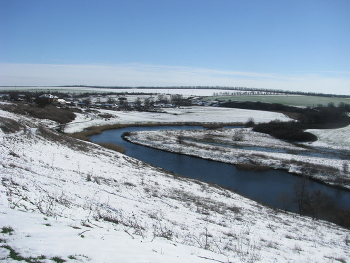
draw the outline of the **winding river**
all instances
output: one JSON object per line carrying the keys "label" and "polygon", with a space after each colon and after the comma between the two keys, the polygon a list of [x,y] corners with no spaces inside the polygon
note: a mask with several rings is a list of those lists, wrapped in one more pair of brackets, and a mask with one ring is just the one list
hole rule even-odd
{"label": "winding river", "polygon": [[[296,176],[283,171],[273,170],[262,172],[244,171],[236,169],[234,165],[217,162],[179,154],[167,152],[138,145],[123,140],[121,136],[124,132],[129,132],[149,130],[182,130],[205,129],[200,126],[158,126],[154,127],[130,127],[112,130],[107,130],[99,134],[90,137],[91,141],[96,143],[103,142],[108,142],[117,144],[123,146],[126,150],[125,154],[155,166],[157,166],[182,176],[216,184],[231,189],[240,194],[249,198],[271,206],[296,212],[298,208],[290,202],[286,203],[281,196],[293,196],[293,186],[299,183],[303,180],[300,176]],[[337,206],[350,209],[350,191],[334,188],[308,179],[308,186],[310,191],[319,190],[331,196]]]}

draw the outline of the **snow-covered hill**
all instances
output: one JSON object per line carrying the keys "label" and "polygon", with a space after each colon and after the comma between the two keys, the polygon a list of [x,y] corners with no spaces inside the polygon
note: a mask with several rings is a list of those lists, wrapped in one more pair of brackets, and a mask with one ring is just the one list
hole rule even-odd
{"label": "snow-covered hill", "polygon": [[14,262],[25,259],[29,262],[233,262],[347,262],[350,257],[350,234],[348,230],[327,222],[313,220],[269,208],[222,188],[177,176],[116,152],[111,151],[90,143],[78,141],[47,129],[51,122],[13,114],[0,110],[0,124],[7,127],[0,135],[0,175],[1,179],[0,192],[0,259],[4,262]]}

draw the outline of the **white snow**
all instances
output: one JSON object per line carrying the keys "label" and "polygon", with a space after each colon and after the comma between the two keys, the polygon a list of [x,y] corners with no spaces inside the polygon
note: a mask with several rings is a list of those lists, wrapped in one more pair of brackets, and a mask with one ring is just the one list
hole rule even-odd
{"label": "white snow", "polygon": [[310,143],[310,145],[321,147],[331,148],[338,149],[350,150],[350,125],[343,128],[335,129],[310,129],[305,131],[315,134],[318,138],[318,141],[314,142],[315,143]]}
{"label": "white snow", "polygon": [[[346,262],[350,257],[350,231],[330,223],[271,209],[228,190],[173,175],[134,159],[90,143],[80,142],[42,127],[53,125],[49,122],[12,114],[0,110],[0,117],[18,121],[24,126],[31,127],[31,132],[25,129],[15,133],[2,133],[0,139],[0,175],[1,179],[0,192],[0,232],[4,232],[5,228],[13,228],[12,233],[0,233],[0,259],[4,262],[18,262],[10,257],[9,247],[24,257],[46,257],[40,262],[54,262],[51,257],[58,257],[70,262],[264,262]],[[133,114],[128,118],[118,114],[118,118],[132,121]],[[71,127],[70,130],[79,130],[82,126],[77,122],[77,128]]]}
{"label": "white snow", "polygon": [[215,123],[245,123],[251,118],[256,122],[268,122],[272,120],[290,121],[291,119],[284,114],[272,112],[240,109],[213,107],[207,107],[193,106],[191,107],[163,109],[165,113],[156,113],[132,111],[128,112],[104,110],[98,110],[102,113],[108,113],[116,116],[107,121],[103,118],[99,118],[97,114],[90,113],[88,114],[77,114],[78,116],[71,124],[67,125],[65,132],[70,133],[79,132],[88,127],[96,125],[111,124],[120,123],[124,124],[145,123],[171,123],[182,122]]}

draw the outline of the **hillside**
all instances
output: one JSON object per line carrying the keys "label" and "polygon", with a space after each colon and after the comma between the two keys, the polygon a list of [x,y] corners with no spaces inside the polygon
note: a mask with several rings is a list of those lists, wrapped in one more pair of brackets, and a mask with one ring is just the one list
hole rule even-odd
{"label": "hillside", "polygon": [[111,151],[90,143],[75,140],[46,128],[56,125],[53,121],[41,120],[0,110],[1,134],[1,164],[0,169],[1,185],[0,218],[1,236],[0,259],[6,262],[17,262],[21,260],[32,262],[214,262],[346,262],[350,255],[350,231],[336,225],[269,208],[222,188],[177,176],[116,152]]}

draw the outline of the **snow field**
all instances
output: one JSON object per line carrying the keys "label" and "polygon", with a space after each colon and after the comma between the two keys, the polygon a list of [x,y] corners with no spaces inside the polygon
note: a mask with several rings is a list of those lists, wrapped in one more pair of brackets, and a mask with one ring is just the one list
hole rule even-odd
{"label": "snow field", "polygon": [[251,117],[257,122],[268,122],[272,120],[278,119],[282,121],[290,121],[291,119],[281,113],[277,113],[264,111],[249,110],[213,107],[202,107],[192,106],[194,107],[179,108],[163,109],[165,113],[156,113],[132,111],[128,112],[104,110],[98,110],[102,113],[108,113],[116,116],[107,121],[104,119],[99,117],[95,114],[77,114],[78,117],[72,122],[67,125],[65,132],[69,133],[80,132],[85,128],[93,126],[118,123],[123,124],[146,123],[173,123],[180,122],[184,123],[186,122],[209,123],[246,123]]}
{"label": "snow field", "polygon": [[350,125],[343,128],[335,129],[324,129],[322,130],[318,129],[314,129],[306,130],[306,131],[314,134],[318,137],[318,141],[309,144],[311,145],[321,147],[332,148],[346,150],[350,150]]}

